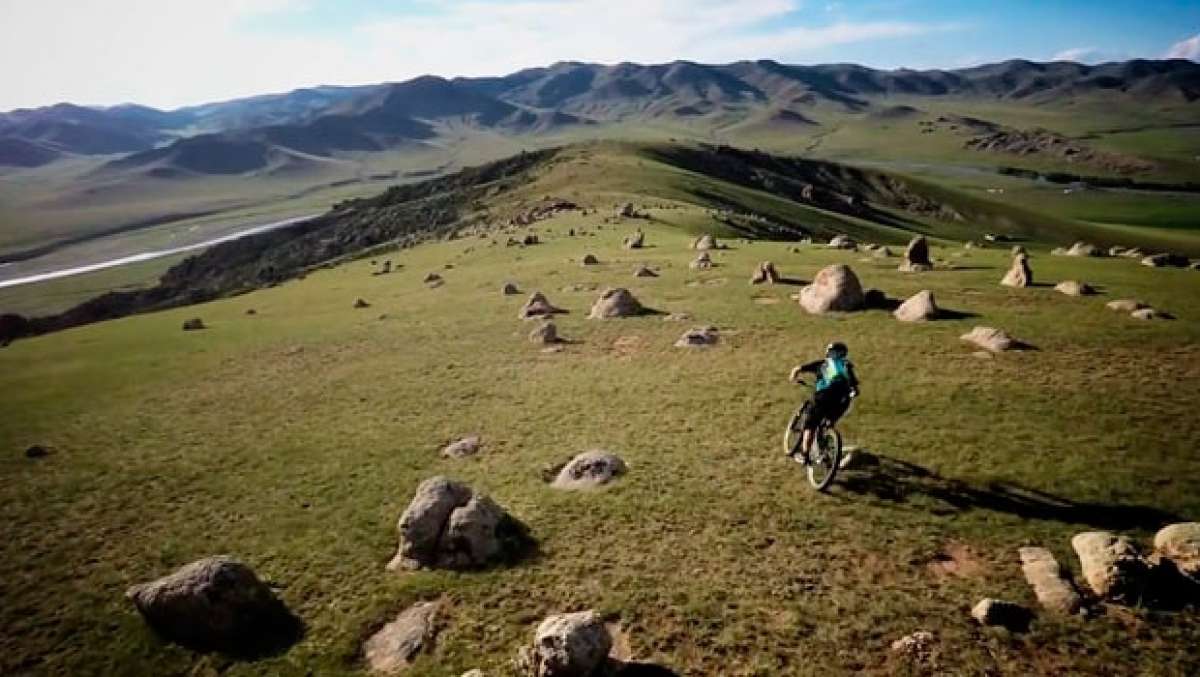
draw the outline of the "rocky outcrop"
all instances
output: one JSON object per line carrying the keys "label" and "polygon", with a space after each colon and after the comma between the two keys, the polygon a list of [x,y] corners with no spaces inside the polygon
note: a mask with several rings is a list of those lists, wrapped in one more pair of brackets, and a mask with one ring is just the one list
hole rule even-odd
{"label": "rocky outcrop", "polygon": [[1030,584],[1039,603],[1046,610],[1058,613],[1069,614],[1076,614],[1082,608],[1082,599],[1072,582],[1049,550],[1041,547],[1021,547],[1018,553],[1025,579]]}
{"label": "rocky outcrop", "polygon": [[1117,153],[1098,151],[1060,134],[1042,129],[1029,130],[1001,129],[977,136],[965,142],[965,148],[977,151],[1001,153],[1025,157],[1038,156],[1074,164],[1083,164],[1109,171],[1126,174],[1141,172],[1153,169],[1154,165],[1137,157]]}
{"label": "rocky outcrop", "polygon": [[228,557],[218,556],[205,558],[184,566],[164,578],[130,587],[125,594],[152,628],[166,639],[197,650],[215,650],[233,654],[255,654],[289,644],[298,639],[303,630],[302,625],[276,597],[269,587],[246,565]]}
{"label": "rocky outcrop", "polygon": [[821,314],[833,311],[847,312],[862,309],[865,303],[865,296],[860,281],[848,266],[839,264],[828,266],[819,271],[811,284],[801,289],[798,300],[802,308],[812,314]]}

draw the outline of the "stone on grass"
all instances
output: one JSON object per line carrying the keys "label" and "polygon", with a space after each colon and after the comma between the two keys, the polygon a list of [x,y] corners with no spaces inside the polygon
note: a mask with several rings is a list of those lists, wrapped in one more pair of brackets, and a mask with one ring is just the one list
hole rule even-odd
{"label": "stone on grass", "polygon": [[385,674],[398,672],[408,667],[425,646],[433,640],[435,632],[435,620],[440,605],[436,602],[419,602],[403,611],[394,619],[370,637],[363,645],[363,653],[368,667],[371,671]]}
{"label": "stone on grass", "polygon": [[1141,262],[1143,265],[1151,267],[1187,267],[1189,264],[1189,259],[1184,256],[1168,253],[1161,253],[1144,257]]}
{"label": "stone on grass", "polygon": [[872,251],[872,255],[877,258],[890,258],[894,256],[894,255],[890,248],[884,246],[880,246],[873,250]]}
{"label": "stone on grass", "polygon": [[423,278],[422,282],[426,284],[436,284],[441,282],[444,280],[440,274],[434,272],[430,272]]}
{"label": "stone on grass", "polygon": [[704,251],[718,248],[718,243],[715,237],[709,234],[705,234],[693,242],[692,249],[697,250]]}
{"label": "stone on grass", "polygon": [[459,459],[473,456],[480,450],[481,444],[481,437],[478,435],[471,435],[452,442],[443,448],[441,454],[443,457]]}
{"label": "stone on grass", "polygon": [[507,295],[515,295],[520,293],[518,286],[514,283],[510,282],[506,282],[502,288],[502,294]]}
{"label": "stone on grass", "polygon": [[780,276],[776,268],[772,262],[765,261],[758,264],[750,280],[751,284],[776,284],[780,281]]}
{"label": "stone on grass", "polygon": [[598,614],[591,610],[582,612],[554,615],[543,620],[536,629],[533,644],[522,648],[517,663],[522,675],[529,677],[597,677],[607,661],[613,642],[609,630]]}
{"label": "stone on grass", "polygon": [[477,493],[465,484],[439,476],[423,481],[417,489],[415,495],[398,522],[399,544],[397,554],[387,566],[389,570],[432,568],[465,569],[482,567],[502,555],[503,547],[501,529],[507,517],[502,509],[486,496]]}
{"label": "stone on grass", "polygon": [[1106,307],[1115,311],[1131,313],[1138,310],[1149,307],[1144,302],[1132,299],[1118,299],[1107,303]]}
{"label": "stone on grass", "polygon": [[42,445],[35,444],[26,448],[24,454],[27,459],[37,459],[47,457],[50,453],[50,449]]}
{"label": "stone on grass", "polygon": [[1145,307],[1131,312],[1130,316],[1135,319],[1144,320],[1149,320],[1174,319],[1174,316],[1169,313],[1149,307]]}
{"label": "stone on grass", "polygon": [[588,316],[589,319],[604,319],[628,317],[635,316],[643,313],[644,309],[638,300],[625,288],[609,288],[604,291],[600,297],[594,303]]}
{"label": "stone on grass", "polygon": [[302,631],[301,624],[250,567],[229,557],[215,556],[195,561],[158,580],[131,586],[125,594],[151,627],[163,637],[186,647],[202,651],[213,650],[234,654],[251,655],[294,642]]}
{"label": "stone on grass", "polygon": [[1059,283],[1055,286],[1055,290],[1063,294],[1076,297],[1096,294],[1096,290],[1088,284],[1073,280],[1067,280]]}
{"label": "stone on grass", "polygon": [[1180,572],[1196,583],[1200,583],[1200,522],[1170,524],[1158,531],[1154,538],[1154,546],[1156,554],[1173,562]]}
{"label": "stone on grass", "polygon": [[1033,589],[1036,598],[1041,606],[1048,611],[1066,614],[1075,614],[1082,606],[1082,599],[1072,582],[1049,550],[1041,547],[1021,547],[1018,552],[1024,577]]}
{"label": "stone on grass", "polygon": [[535,344],[550,345],[556,344],[561,341],[555,323],[550,321],[546,321],[534,328],[530,333],[528,339]]}
{"label": "stone on grass", "polygon": [[907,246],[904,255],[905,260],[898,269],[903,272],[920,272],[927,271],[932,269],[932,263],[929,257],[929,249],[927,239],[923,236],[915,236]]}
{"label": "stone on grass", "polygon": [[970,332],[961,336],[960,339],[966,341],[986,350],[996,353],[1011,350],[1017,350],[1025,347],[1023,343],[1013,338],[1002,330],[984,326],[977,326]]}
{"label": "stone on grass", "polygon": [[1002,279],[1000,284],[1006,286],[1020,288],[1029,287],[1033,281],[1032,271],[1028,262],[1028,257],[1025,253],[1014,256],[1010,268]]}
{"label": "stone on grass", "polygon": [[533,292],[519,311],[519,317],[526,320],[531,319],[545,317],[561,313],[565,313],[566,311],[556,307],[550,303],[545,295],[540,292]]}
{"label": "stone on grass", "polygon": [[835,264],[822,269],[816,276],[811,284],[801,289],[798,302],[808,313],[819,314],[834,311],[848,312],[862,309],[865,303],[865,297],[860,281],[850,267],[840,264]]}
{"label": "stone on grass", "polygon": [[971,612],[972,617],[981,625],[1002,627],[1014,632],[1026,632],[1032,619],[1032,613],[1025,607],[1015,603],[989,598],[984,598],[974,606]]}
{"label": "stone on grass", "polygon": [[1083,577],[1096,595],[1101,599],[1130,602],[1138,601],[1148,578],[1149,566],[1130,540],[1125,537],[1102,531],[1082,532],[1072,537],[1071,544],[1079,558]]}
{"label": "stone on grass", "polygon": [[538,245],[540,242],[538,235],[531,233],[525,236],[522,241],[522,244],[526,246]]}
{"label": "stone on grass", "polygon": [[932,292],[928,290],[922,290],[902,303],[892,314],[897,320],[909,322],[925,321],[935,319],[939,311]]}
{"label": "stone on grass", "polygon": [[691,329],[686,332],[675,342],[674,346],[680,348],[698,348],[711,346],[716,344],[719,339],[719,333],[717,327],[711,326],[696,327]]}
{"label": "stone on grass", "polygon": [[847,235],[839,234],[830,239],[827,247],[835,249],[852,250],[857,249],[857,243]]}
{"label": "stone on grass", "polygon": [[932,659],[935,651],[936,637],[929,631],[918,631],[892,642],[890,648],[893,653],[916,662],[923,663]]}
{"label": "stone on grass", "polygon": [[658,274],[648,267],[643,265],[634,270],[633,277],[644,278],[649,278],[658,277]]}
{"label": "stone on grass", "polygon": [[1027,252],[1024,246],[1020,245],[1014,245],[1011,251],[1012,256],[1023,255],[1027,255]]}
{"label": "stone on grass", "polygon": [[627,466],[620,457],[603,450],[591,450],[576,455],[558,472],[552,484],[557,489],[583,489],[596,487],[608,483],[626,472]]}
{"label": "stone on grass", "polygon": [[696,259],[689,263],[689,268],[697,270],[706,270],[711,268],[713,264],[710,254],[706,251],[702,251],[697,257]]}
{"label": "stone on grass", "polygon": [[196,331],[205,329],[207,327],[200,318],[192,318],[184,322],[182,326],[182,331]]}
{"label": "stone on grass", "polygon": [[581,265],[588,266],[592,265],[596,265],[599,263],[598,258],[591,254],[586,254],[581,261]]}
{"label": "stone on grass", "polygon": [[623,243],[623,247],[626,249],[641,249],[644,245],[644,233],[640,230],[631,235],[626,237]]}
{"label": "stone on grass", "polygon": [[1084,257],[1097,257],[1104,256],[1106,252],[1095,245],[1081,241],[1077,241],[1065,252],[1065,256]]}

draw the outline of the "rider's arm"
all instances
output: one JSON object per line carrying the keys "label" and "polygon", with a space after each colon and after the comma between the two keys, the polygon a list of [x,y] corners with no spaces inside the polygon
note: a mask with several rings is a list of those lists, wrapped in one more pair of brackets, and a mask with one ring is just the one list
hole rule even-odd
{"label": "rider's arm", "polygon": [[803,373],[811,373],[817,375],[821,374],[821,368],[825,360],[818,360],[816,361],[810,362],[800,366],[799,371]]}

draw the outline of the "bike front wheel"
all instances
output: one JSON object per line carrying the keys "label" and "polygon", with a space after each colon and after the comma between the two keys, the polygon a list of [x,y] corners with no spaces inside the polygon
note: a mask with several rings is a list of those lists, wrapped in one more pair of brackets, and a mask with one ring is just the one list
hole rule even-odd
{"label": "bike front wheel", "polygon": [[817,438],[814,443],[815,450],[810,454],[810,464],[807,469],[807,473],[810,484],[819,491],[824,491],[831,485],[839,467],[842,455],[842,439],[840,434],[836,429],[829,427],[824,427],[819,430]]}
{"label": "bike front wheel", "polygon": [[791,416],[785,429],[783,436],[783,453],[793,456],[800,451],[800,447],[802,436],[802,431],[800,426],[805,410],[809,405],[806,402],[798,411]]}

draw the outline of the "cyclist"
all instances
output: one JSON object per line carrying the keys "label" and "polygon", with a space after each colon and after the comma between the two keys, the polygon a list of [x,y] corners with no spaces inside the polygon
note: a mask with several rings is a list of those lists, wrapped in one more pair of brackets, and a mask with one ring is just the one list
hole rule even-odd
{"label": "cyclist", "polygon": [[[799,380],[801,374],[810,373],[817,376],[812,397],[800,422],[802,433],[800,449],[802,453],[801,463],[809,466],[809,456],[816,430],[823,419],[833,424],[846,412],[851,400],[858,395],[858,383],[852,363],[848,360],[848,347],[840,341],[827,345],[825,358],[792,368],[789,378],[794,382]],[[794,459],[794,450],[788,450],[788,456]]]}

